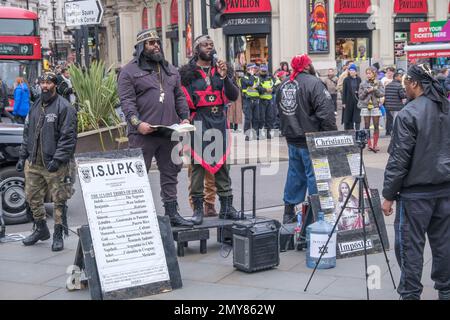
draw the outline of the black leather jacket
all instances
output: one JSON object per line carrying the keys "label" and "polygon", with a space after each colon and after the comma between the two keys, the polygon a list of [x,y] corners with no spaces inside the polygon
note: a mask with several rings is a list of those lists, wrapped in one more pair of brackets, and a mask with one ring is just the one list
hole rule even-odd
{"label": "black leather jacket", "polygon": [[395,200],[399,194],[430,192],[450,187],[450,116],[448,104],[444,113],[437,104],[425,96],[421,96],[407,104],[398,115],[394,127],[392,140],[389,149],[390,155],[385,173],[383,197],[388,200]]}
{"label": "black leather jacket", "polygon": [[20,152],[20,159],[28,159],[32,164],[36,163],[37,147],[37,141],[41,141],[42,159],[46,168],[51,160],[57,160],[62,164],[67,163],[72,159],[74,154],[77,140],[77,113],[75,108],[63,97],[56,95],[56,98],[43,108],[40,98],[34,103],[25,122],[23,141]]}

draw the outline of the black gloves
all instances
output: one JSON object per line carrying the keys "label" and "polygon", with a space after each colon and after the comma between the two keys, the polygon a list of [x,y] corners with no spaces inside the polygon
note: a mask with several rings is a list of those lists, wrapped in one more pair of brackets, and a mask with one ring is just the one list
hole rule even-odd
{"label": "black gloves", "polygon": [[50,173],[52,173],[57,172],[60,166],[60,162],[57,160],[53,160],[48,164],[47,169]]}
{"label": "black gloves", "polygon": [[25,163],[25,159],[19,159],[16,165],[16,171],[19,172],[23,172],[24,170]]}

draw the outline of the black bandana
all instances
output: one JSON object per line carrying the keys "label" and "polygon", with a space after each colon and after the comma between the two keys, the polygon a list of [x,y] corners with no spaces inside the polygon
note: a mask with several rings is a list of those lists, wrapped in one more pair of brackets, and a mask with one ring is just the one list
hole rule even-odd
{"label": "black bandana", "polygon": [[419,82],[423,89],[424,93],[423,95],[438,104],[442,112],[447,113],[449,112],[450,104],[448,99],[440,83],[433,77],[432,72],[430,68],[427,64],[421,64],[419,65],[414,65],[409,68],[407,74],[407,79],[411,81]]}

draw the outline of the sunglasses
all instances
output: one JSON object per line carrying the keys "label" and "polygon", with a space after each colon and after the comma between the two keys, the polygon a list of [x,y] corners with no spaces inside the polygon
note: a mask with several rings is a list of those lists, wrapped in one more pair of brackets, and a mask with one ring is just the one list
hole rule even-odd
{"label": "sunglasses", "polygon": [[151,46],[155,46],[157,43],[159,47],[161,44],[160,40],[150,40],[146,42],[148,43],[146,44],[149,44]]}

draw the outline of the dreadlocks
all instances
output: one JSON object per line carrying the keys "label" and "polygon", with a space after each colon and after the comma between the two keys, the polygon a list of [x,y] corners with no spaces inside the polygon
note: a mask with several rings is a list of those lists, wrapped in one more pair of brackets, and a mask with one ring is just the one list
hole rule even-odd
{"label": "dreadlocks", "polygon": [[448,113],[449,109],[449,102],[442,87],[438,81],[433,77],[431,68],[426,64],[420,64],[418,65],[412,65],[408,70],[406,78],[407,80],[417,82],[422,88],[424,92],[423,95],[438,104],[442,112]]}

